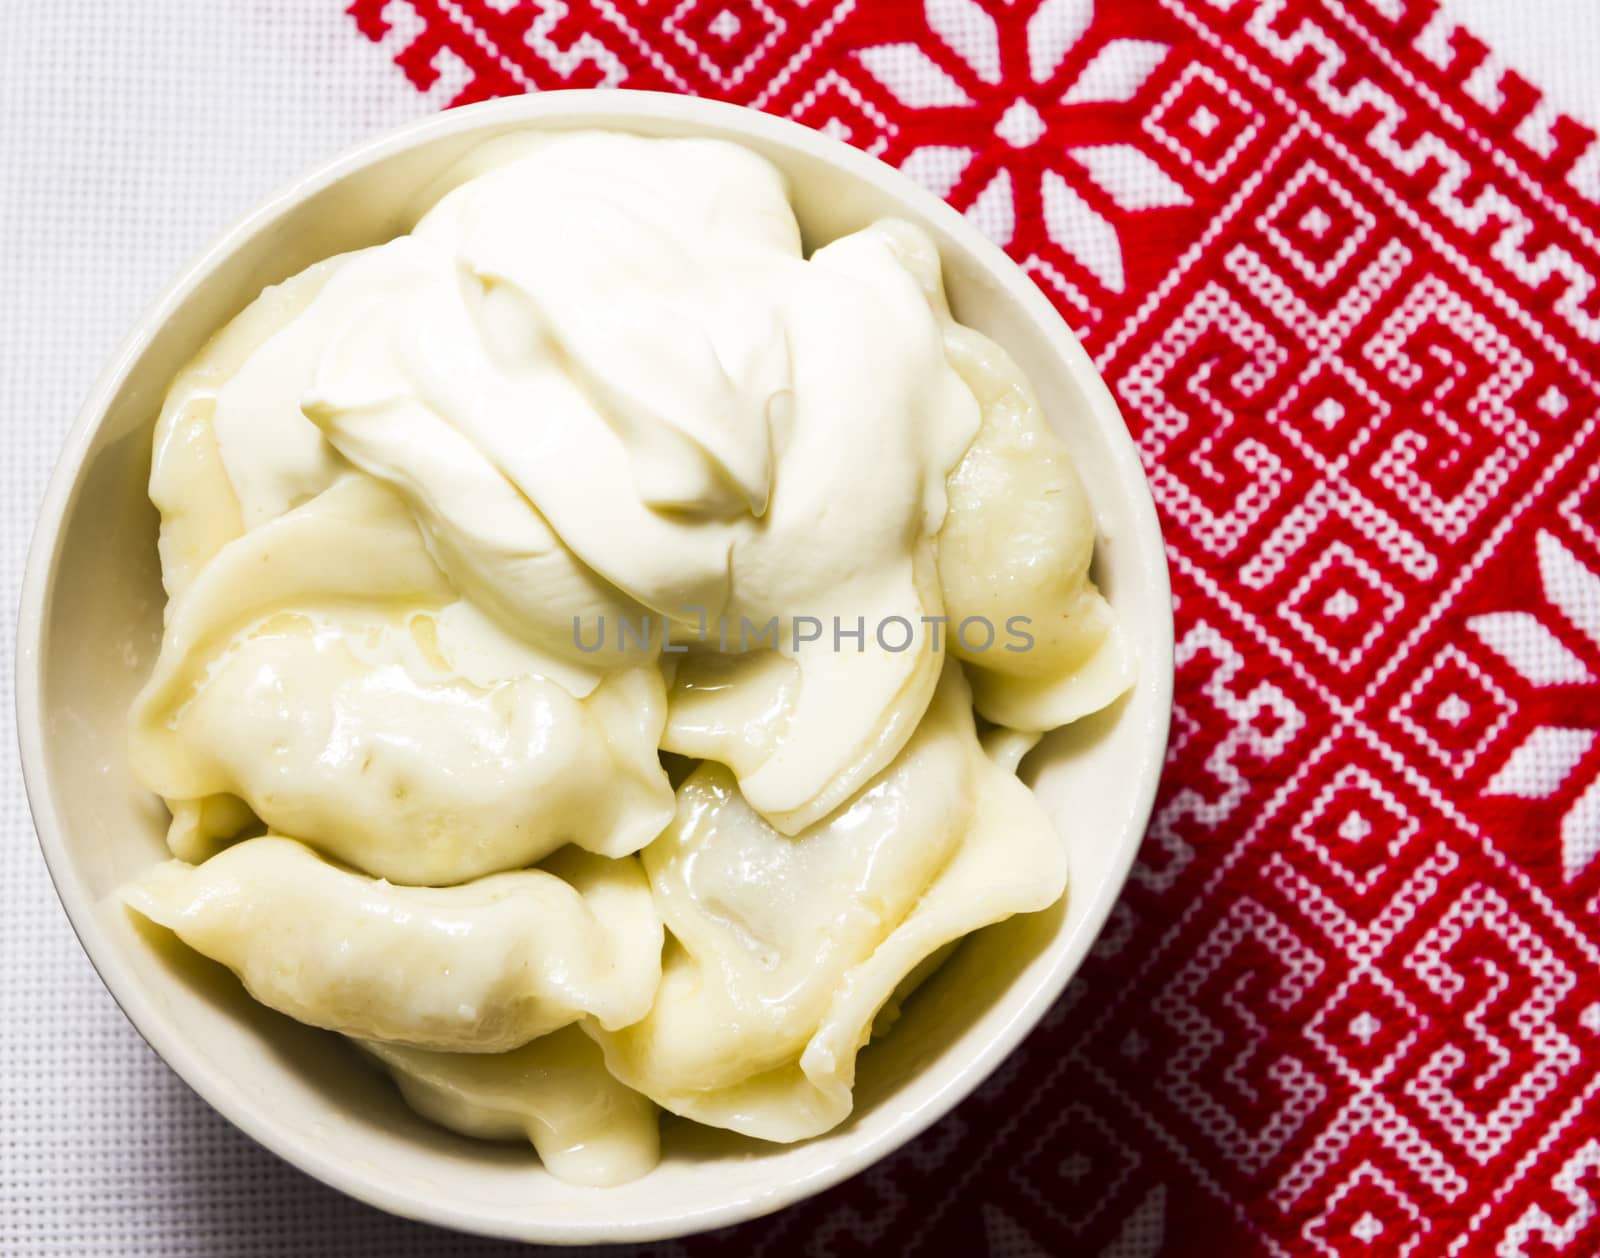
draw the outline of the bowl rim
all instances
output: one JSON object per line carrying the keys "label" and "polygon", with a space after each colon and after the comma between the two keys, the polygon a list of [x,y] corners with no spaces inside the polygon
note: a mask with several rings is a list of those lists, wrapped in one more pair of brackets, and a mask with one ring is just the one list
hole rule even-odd
{"label": "bowl rim", "polygon": [[[209,1106],[256,1143],[322,1183],[396,1216],[485,1236],[564,1245],[663,1240],[755,1219],[827,1189],[886,1157],[943,1117],[980,1085],[1029,1034],[1081,967],[1125,884],[1151,813],[1164,759],[1173,690],[1173,632],[1169,575],[1160,525],[1138,454],[1114,399],[1085,350],[1032,279],[958,212],[890,165],[797,122],[728,103],[679,94],[619,89],[566,89],[486,101],[422,117],[357,143],[281,187],[202,249],[145,310],[94,382],[65,439],[40,504],[26,562],[18,610],[15,667],[17,731],[26,795],[43,855],[58,897],[85,954],[124,1015],[165,1064]],[[1041,986],[976,1054],[959,1064],[944,1087],[826,1166],[754,1194],[603,1225],[483,1218],[470,1209],[404,1194],[270,1118],[172,1028],[96,917],[94,899],[74,871],[48,779],[42,689],[41,635],[53,593],[65,523],[81,470],[107,412],[159,329],[244,245],[301,202],[369,166],[445,136],[524,123],[558,127],[565,119],[574,127],[615,127],[663,121],[688,131],[711,128],[797,151],[892,192],[965,248],[1041,333],[1090,402],[1121,483],[1134,490],[1135,545],[1147,554],[1156,659],[1141,659],[1138,685],[1153,690],[1154,718],[1145,729],[1138,778],[1130,784],[1131,820],[1107,862],[1108,875],[1089,897],[1075,947],[1056,960]]]}

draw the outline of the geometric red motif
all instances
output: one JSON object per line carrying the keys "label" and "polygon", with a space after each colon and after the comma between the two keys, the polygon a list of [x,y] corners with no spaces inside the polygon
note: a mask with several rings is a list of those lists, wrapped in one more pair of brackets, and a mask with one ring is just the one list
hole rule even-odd
{"label": "geometric red motif", "polygon": [[1050,1122],[1035,1152],[1044,1175],[1028,1178],[1024,1189],[1044,1211],[1070,1232],[1079,1233],[1096,1223],[1097,1210],[1077,1203],[1087,1193],[1096,1192],[1103,1207],[1116,1201],[1139,1162],[1138,1156],[1106,1121],[1085,1105],[1078,1104],[1068,1107],[1055,1122]]}
{"label": "geometric red motif", "polygon": [[1413,1044],[1423,1024],[1420,1016],[1405,998],[1380,972],[1368,971],[1356,973],[1331,1003],[1323,1008],[1308,1028],[1308,1034],[1326,1048],[1340,1071],[1376,1083]]}
{"label": "geometric red motif", "polygon": [[1312,456],[1325,460],[1330,467],[1346,462],[1349,452],[1358,449],[1385,417],[1390,408],[1350,366],[1342,362],[1317,363],[1301,382],[1291,401],[1273,416]]}
{"label": "geometric red motif", "polygon": [[1376,876],[1389,866],[1419,829],[1419,821],[1405,812],[1379,781],[1359,766],[1347,764],[1340,767],[1291,831],[1291,835],[1312,850],[1332,872],[1359,891],[1369,890]]}
{"label": "geometric red motif", "polygon": [[1335,541],[1311,565],[1303,578],[1287,595],[1283,608],[1284,617],[1302,631],[1308,642],[1338,668],[1347,671],[1357,663],[1400,612],[1405,599],[1345,542]]}
{"label": "geometric red motif", "polygon": [[1432,753],[1456,775],[1465,772],[1515,714],[1509,698],[1489,674],[1461,649],[1448,645],[1422,667],[1414,685],[1395,706],[1396,717]]}
{"label": "geometric red motif", "polygon": [[1199,61],[1187,67],[1144,120],[1144,129],[1188,164],[1201,178],[1214,183],[1227,173],[1262,128],[1262,116],[1213,69]]}
{"label": "geometric red motif", "polygon": [[1581,1256],[1600,1254],[1600,348],[1600,140],[1509,74],[1433,0],[354,0],[354,23],[443,105],[544,88],[605,85],[697,92],[791,117],[877,155],[941,195],[1010,253],[1078,332],[1120,404],[1149,472],[1171,555],[1179,637],[1176,705],[1167,769],[1144,850],[1106,935],[1062,1002],[987,1087],[881,1168],[762,1222],[697,1239],[691,1251],[718,1254],[925,1252],[1116,1255]]}
{"label": "geometric red motif", "polygon": [[1305,1234],[1318,1251],[1331,1257],[1364,1252],[1404,1258],[1415,1250],[1426,1234],[1418,1204],[1399,1192],[1375,1167],[1363,1162],[1329,1199],[1327,1209],[1306,1225]]}
{"label": "geometric red motif", "polygon": [[737,82],[780,37],[783,30],[782,22],[762,0],[716,0],[712,4],[700,0],[683,0],[663,19],[662,28],[682,50],[693,57],[713,80],[727,86]]}
{"label": "geometric red motif", "polygon": [[1317,287],[1325,287],[1360,250],[1376,226],[1376,215],[1353,198],[1319,166],[1309,163],[1293,176],[1262,217],[1261,225],[1268,239],[1301,276]]}

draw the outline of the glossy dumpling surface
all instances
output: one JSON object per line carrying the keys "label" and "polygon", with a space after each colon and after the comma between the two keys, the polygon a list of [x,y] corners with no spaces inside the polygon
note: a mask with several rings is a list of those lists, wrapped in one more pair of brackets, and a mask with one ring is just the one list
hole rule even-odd
{"label": "glossy dumpling surface", "polygon": [[386,1068],[412,1109],[443,1126],[469,1137],[497,1140],[525,1139],[533,1144],[546,1168],[567,1182],[596,1187],[614,1186],[651,1171],[660,1157],[657,1109],[648,1099],[619,1083],[607,1072],[599,1048],[575,1026],[563,1028],[506,1053],[442,1053],[375,1041],[357,1041],[362,1049]]}
{"label": "glossy dumpling surface", "polygon": [[[297,391],[306,385],[315,362],[314,346],[301,337],[289,363],[280,349],[263,353],[302,314],[350,255],[340,255],[319,263],[268,289],[213,337],[172,381],[156,424],[149,495],[161,516],[160,548],[163,581],[169,595],[176,597],[223,545],[246,531],[241,495],[230,476],[217,425],[262,444],[287,431],[292,452],[286,459],[269,453],[262,466],[312,462],[316,470],[302,479],[302,490],[326,482],[338,462],[309,427],[299,409]],[[254,501],[256,523],[268,512]],[[270,357],[271,370],[261,370]]]}
{"label": "glossy dumpling surface", "polygon": [[616,1076],[678,1114],[769,1140],[790,1141],[820,1134],[850,1113],[856,1054],[868,1038],[875,1014],[925,959],[954,938],[1011,914],[1042,908],[1061,896],[1066,864],[1060,841],[1026,788],[985,756],[973,728],[966,685],[954,667],[946,671],[928,714],[896,760],[834,818],[792,837],[777,832],[744,803],[725,770],[705,766],[682,783],[676,820],[643,854],[655,896],[675,942],[668,947],[660,991],[647,1018],[618,1032],[592,1028]]}
{"label": "glossy dumpling surface", "polygon": [[[1097,533],[1092,508],[1065,446],[1048,425],[1024,375],[1004,351],[977,332],[951,324],[946,337],[946,352],[982,405],[983,425],[948,481],[948,509],[938,540],[940,580],[953,628],[950,649],[969,665],[977,710],[996,724],[1033,731],[1054,729],[1106,706],[1133,684],[1133,659],[1110,607],[1088,575]],[[977,626],[963,639],[958,626],[970,617],[993,628]],[[1013,623],[1031,642],[1007,632]]]}
{"label": "glossy dumpling surface", "polygon": [[169,798],[236,796],[273,830],[299,836],[344,862],[399,883],[442,886],[534,864],[568,841],[612,857],[635,852],[658,833],[672,815],[672,794],[654,752],[666,705],[661,674],[647,667],[616,675],[582,701],[545,678],[527,675],[482,688],[429,666],[404,628],[374,627],[371,650],[352,650],[347,625],[283,616],[238,643],[221,658],[173,723],[182,754],[169,759],[151,779]]}
{"label": "glossy dumpling surface", "polygon": [[135,911],[175,932],[190,947],[235,971],[256,1000],[303,1022],[357,1037],[444,1051],[493,1053],[509,1050],[587,1015],[604,1027],[626,1026],[648,1011],[659,977],[662,929],[637,857],[613,860],[569,849],[542,869],[502,874],[450,888],[399,887],[337,867],[291,839],[268,836],[242,841],[196,867],[173,861],[155,867],[123,888],[123,898]]}
{"label": "glossy dumpling surface", "polygon": [[496,651],[497,628],[482,617],[464,616],[399,500],[379,486],[350,477],[310,502],[223,546],[174,604],[157,669],[133,708],[133,764],[147,785],[174,803],[174,854],[196,860],[254,816],[369,873],[408,884],[443,885],[533,864],[567,841],[613,857],[639,849],[672,815],[672,795],[655,753],[667,706],[663,678],[648,665],[608,676],[583,699],[538,671],[513,642]]}

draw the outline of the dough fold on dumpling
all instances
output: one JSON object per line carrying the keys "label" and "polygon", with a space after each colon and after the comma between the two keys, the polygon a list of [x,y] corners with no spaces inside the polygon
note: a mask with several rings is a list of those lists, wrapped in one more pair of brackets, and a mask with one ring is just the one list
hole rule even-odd
{"label": "dough fold on dumpling", "polygon": [[768,1140],[794,1141],[827,1131],[850,1113],[856,1059],[878,1011],[922,961],[954,939],[1013,914],[1041,909],[1057,900],[1065,887],[1065,853],[1049,822],[1026,788],[984,754],[973,728],[968,690],[958,668],[950,666],[921,725],[895,762],[829,821],[789,838],[773,830],[743,802],[725,769],[705,765],[682,784],[676,821],[642,854],[659,907],[671,933],[660,991],[646,1019],[615,1032],[586,1023],[616,1077],[678,1114]]}
{"label": "dough fold on dumpling", "polygon": [[530,1141],[547,1169],[560,1180],[602,1188],[633,1180],[653,1169],[659,1158],[658,1111],[651,1101],[615,1080],[606,1070],[600,1049],[574,1025],[553,1032],[505,1053],[441,1053],[370,1040],[355,1041],[387,1070],[412,1108],[425,1117],[463,1135],[485,1139]]}
{"label": "dough fold on dumpling", "polygon": [[165,725],[165,717],[192,694],[212,654],[226,645],[239,631],[274,612],[390,605],[411,610],[437,610],[453,602],[456,596],[428,555],[403,505],[388,490],[351,475],[308,503],[224,545],[168,607],[167,622],[155,669],[133,704],[136,769],[141,755],[138,737],[144,726]]}
{"label": "dough fold on dumpling", "polygon": [[[222,546],[246,531],[245,513],[223,450],[223,433],[254,443],[247,458],[233,450],[231,463],[284,472],[287,464],[300,463],[300,476],[288,472],[282,479],[299,481],[293,492],[307,498],[337,475],[340,463],[299,411],[299,392],[310,379],[318,352],[314,330],[300,329],[301,316],[336,272],[355,254],[328,258],[266,290],[214,335],[176,376],[165,397],[154,435],[150,495],[161,516],[160,549],[163,584],[174,600]],[[275,511],[252,499],[252,525]],[[278,442],[293,453],[286,455],[273,447]]]}
{"label": "dough fold on dumpling", "polygon": [[627,1025],[647,1012],[659,979],[663,929],[637,858],[609,859],[566,848],[541,869],[495,875],[455,888],[397,887],[332,865],[295,840],[272,835],[243,841],[196,867],[170,860],[126,884],[120,895],[133,910],[176,933],[188,946],[234,970],[254,999],[302,1022],[357,1037],[449,1052],[494,1053],[507,1051],[586,1016],[609,1029]]}
{"label": "dough fold on dumpling", "polygon": [[568,841],[612,858],[639,850],[667,824],[673,813],[673,794],[655,752],[665,712],[665,686],[656,668],[637,668],[610,678],[583,701],[543,677],[527,676],[480,688],[448,674],[437,677],[404,629],[373,628],[378,647],[370,654],[352,649],[345,624],[285,616],[262,627],[219,658],[196,694],[173,718],[174,750],[146,775],[148,783],[169,799],[239,797],[271,829],[296,836],[367,873],[410,885],[442,886],[534,864]]}
{"label": "dough fold on dumpling", "polygon": [[[985,619],[992,628],[992,645],[972,650],[954,633],[949,646],[968,665],[977,711],[996,724],[1029,731],[1051,730],[1107,706],[1130,687],[1134,676],[1133,656],[1112,610],[1088,574],[1097,533],[1092,508],[1065,445],[1049,427],[1022,371],[1000,347],[975,331],[952,323],[946,329],[946,353],[982,405],[983,422],[969,449],[947,480],[948,510],[938,538],[939,569],[945,605],[953,628],[971,616]],[[1007,631],[1014,625],[1031,637],[1031,645]]]}
{"label": "dough fold on dumpling", "polygon": [[177,598],[224,544],[317,495],[348,469],[338,455],[300,411],[300,396],[313,376],[329,328],[306,315],[330,280],[361,251],[330,257],[267,289],[212,337],[172,381],[156,425],[149,493],[161,516],[160,547],[163,581],[170,598]]}
{"label": "dough fold on dumpling", "polygon": [[444,885],[535,863],[567,841],[611,857],[635,851],[661,830],[673,813],[673,796],[655,751],[665,717],[665,685],[654,666],[614,674],[584,699],[534,671],[539,661],[516,661],[509,677],[468,676],[488,667],[464,642],[452,592],[430,560],[405,507],[383,488],[352,476],[313,501],[224,546],[176,604],[154,675],[133,706],[134,767],[143,782],[173,804],[170,844],[178,856],[198,860],[255,817],[367,872],[407,884]]}

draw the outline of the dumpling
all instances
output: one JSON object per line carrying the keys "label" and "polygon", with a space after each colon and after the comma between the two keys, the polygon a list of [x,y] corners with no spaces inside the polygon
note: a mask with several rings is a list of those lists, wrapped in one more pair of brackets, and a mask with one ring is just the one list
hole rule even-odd
{"label": "dumpling", "polygon": [[658,833],[672,815],[674,799],[655,750],[665,717],[665,684],[652,666],[612,675],[583,700],[535,671],[497,677],[486,652],[464,648],[452,592],[431,562],[404,507],[383,488],[352,478],[222,549],[176,605],[154,676],[135,703],[132,748],[140,780],[174,804],[169,844],[180,858],[200,859],[255,817],[371,874],[411,884],[442,885],[535,863],[566,841],[612,857],[635,851]]}
{"label": "dumpling", "polygon": [[[181,788],[176,780],[185,773],[183,743],[175,728],[177,711],[198,691],[217,654],[226,649],[236,635],[289,606],[305,609],[363,603],[402,606],[408,603],[419,610],[444,608],[454,594],[428,558],[400,502],[381,488],[351,476],[338,482],[311,502],[246,535],[230,533],[206,513],[217,504],[190,497],[183,508],[163,506],[163,565],[174,593],[166,608],[164,635],[154,670],[130,707],[130,757],[135,775],[146,787],[165,797],[174,819],[168,835],[169,848],[180,858],[197,862],[212,851],[216,837],[228,837],[245,828],[254,816],[235,796],[194,794]],[[188,561],[214,542],[216,551],[203,557],[203,567],[190,569]],[[158,457],[158,466],[182,468],[173,456]],[[168,552],[177,566],[165,569]]]}
{"label": "dumpling", "polygon": [[658,1111],[648,1099],[619,1083],[606,1071],[600,1049],[574,1025],[551,1033],[505,1053],[440,1053],[370,1040],[356,1042],[389,1072],[412,1110],[464,1136],[499,1140],[526,1139],[532,1143],[545,1167],[560,1180],[588,1186],[612,1186],[635,1179],[651,1170],[659,1160]]}
{"label": "dumpling", "polygon": [[406,634],[375,632],[377,659],[351,648],[347,622],[320,624],[304,616],[279,616],[230,649],[174,718],[174,739],[182,754],[165,757],[148,781],[167,798],[238,796],[273,830],[304,837],[320,850],[376,876],[407,884],[441,886],[536,863],[567,841],[613,858],[637,851],[661,831],[673,814],[673,794],[655,752],[665,712],[665,688],[658,670],[640,667],[608,679],[585,700],[576,700],[554,682],[533,675],[482,688],[430,668]]}
{"label": "dumpling", "polygon": [[[643,856],[661,912],[689,965],[669,965],[660,1000],[646,1023],[622,1036],[632,1047],[659,1040],[658,1049],[646,1049],[656,1073],[702,1089],[726,1086],[794,1057],[814,1030],[840,974],[866,957],[882,938],[883,928],[904,916],[947,858],[970,819],[974,795],[972,761],[949,728],[967,720],[953,701],[961,680],[953,673],[938,701],[894,765],[833,819],[791,838],[768,826],[744,800],[728,769],[706,763],[679,787],[677,818]],[[696,999],[682,999],[693,986]]]}
{"label": "dumpling", "polygon": [[[867,230],[883,240],[917,282],[943,333],[944,356],[978,402],[983,418],[965,452],[946,478],[943,522],[937,538],[939,580],[950,651],[967,665],[978,712],[1000,725],[1036,733],[1059,727],[1108,705],[1133,683],[1133,657],[1110,608],[1088,575],[1097,525],[1068,450],[1046,422],[1026,376],[998,344],[953,320],[943,290],[939,256],[928,234],[900,221],[882,220]],[[976,617],[967,634],[959,626]]]}
{"label": "dumpling", "polygon": [[877,1012],[927,958],[954,939],[1015,913],[1043,909],[1060,897],[1065,885],[1065,853],[1050,824],[1027,789],[985,755],[973,729],[967,685],[954,665],[947,668],[928,714],[895,762],[829,821],[789,838],[775,831],[744,803],[725,769],[703,765],[680,786],[677,819],[642,855],[659,908],[671,934],[660,990],[646,1019],[617,1031],[587,1025],[616,1077],[678,1114],[768,1140],[795,1141],[827,1131],[850,1113],[856,1054],[868,1039]]}
{"label": "dumpling", "polygon": [[[1025,376],[1004,351],[977,332],[951,323],[946,334],[946,353],[983,406],[983,426],[948,481],[948,510],[938,538],[939,574],[952,630],[973,616],[988,624],[966,636],[953,632],[949,648],[968,665],[978,712],[996,724],[1032,731],[1052,730],[1108,705],[1133,684],[1133,658],[1112,610],[1088,575],[1095,542],[1095,517],[1066,447],[1047,425]],[[1007,630],[1013,625],[1031,638],[1031,645]]]}
{"label": "dumpling", "polygon": [[333,865],[292,839],[272,835],[243,841],[196,867],[170,860],[125,885],[121,897],[135,911],[176,933],[187,945],[233,970],[256,1000],[305,1023],[350,1035],[442,1051],[484,1053],[505,1052],[587,1016],[603,1028],[617,1029],[645,1015],[659,980],[663,930],[637,857],[612,860],[567,848],[540,869],[496,875],[451,888],[396,887]]}
{"label": "dumpling", "polygon": [[163,641],[152,676],[133,704],[135,730],[156,711],[173,711],[194,691],[213,654],[249,625],[280,611],[339,610],[359,606],[438,610],[455,601],[456,595],[429,557],[403,505],[385,489],[355,476],[344,478],[315,499],[222,547],[169,606]]}
{"label": "dumpling", "polygon": [[[163,581],[170,598],[176,598],[220,548],[246,530],[240,499],[225,467],[216,425],[222,394],[231,401],[224,427],[236,427],[240,391],[229,387],[261,348],[295,322],[347,258],[342,255],[317,264],[266,290],[204,345],[200,352],[181,370],[168,391],[156,426],[149,495],[161,514],[160,552]],[[269,429],[304,424],[296,400]],[[309,362],[299,378],[302,385],[309,374]]]}

